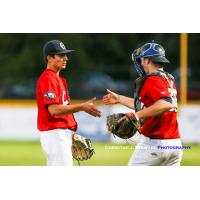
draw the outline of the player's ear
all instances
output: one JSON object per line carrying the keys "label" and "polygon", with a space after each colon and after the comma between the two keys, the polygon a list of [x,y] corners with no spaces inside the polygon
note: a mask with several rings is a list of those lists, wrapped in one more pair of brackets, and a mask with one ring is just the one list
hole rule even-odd
{"label": "player's ear", "polygon": [[49,54],[47,57],[47,62],[50,60],[51,56]]}
{"label": "player's ear", "polygon": [[142,58],[143,62],[144,62],[145,66],[149,64],[149,58]]}
{"label": "player's ear", "polygon": [[49,60],[50,62],[53,57],[54,59],[54,55],[48,55],[46,61],[48,64]]}
{"label": "player's ear", "polygon": [[150,64],[152,62],[150,58],[145,59],[147,60],[147,64]]}

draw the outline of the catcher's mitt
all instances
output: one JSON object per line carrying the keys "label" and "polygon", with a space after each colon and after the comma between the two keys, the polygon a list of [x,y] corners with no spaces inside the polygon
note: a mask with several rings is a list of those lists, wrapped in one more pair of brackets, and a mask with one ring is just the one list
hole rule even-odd
{"label": "catcher's mitt", "polygon": [[80,161],[87,160],[91,158],[94,153],[94,148],[93,150],[92,145],[90,139],[88,139],[75,133],[72,136],[72,145],[71,150],[72,148],[72,154],[73,158],[79,162]]}
{"label": "catcher's mitt", "polygon": [[118,114],[114,114],[107,116],[107,127],[108,131],[119,137],[123,139],[128,139],[135,135],[137,131],[138,131],[140,127],[140,123],[139,121],[134,114],[129,118],[129,119],[118,122],[120,118],[121,118],[126,115],[122,113],[116,113]]}

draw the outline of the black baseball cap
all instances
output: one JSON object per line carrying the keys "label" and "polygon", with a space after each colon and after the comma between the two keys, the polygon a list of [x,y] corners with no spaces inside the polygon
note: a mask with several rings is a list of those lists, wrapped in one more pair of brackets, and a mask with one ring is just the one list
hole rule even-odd
{"label": "black baseball cap", "polygon": [[62,42],[58,40],[53,40],[49,41],[44,45],[43,50],[43,54],[46,61],[47,56],[49,55],[62,54],[66,54],[70,52],[75,51],[73,50],[66,49],[66,48],[63,42]]}

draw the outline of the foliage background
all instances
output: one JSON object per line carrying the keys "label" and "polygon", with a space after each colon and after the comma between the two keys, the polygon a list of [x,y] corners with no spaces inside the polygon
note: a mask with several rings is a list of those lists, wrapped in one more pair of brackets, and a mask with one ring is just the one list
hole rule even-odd
{"label": "foliage background", "polygon": [[[43,46],[48,40],[57,39],[63,41],[66,45],[67,48],[76,50],[74,52],[68,55],[69,61],[67,69],[62,72],[62,75],[66,77],[70,86],[72,98],[81,98],[82,95],[81,90],[78,94],[73,91],[80,85],[80,81],[88,72],[101,72],[107,74],[115,81],[125,81],[130,85],[137,76],[131,60],[131,52],[136,48],[147,42],[149,42],[153,40],[163,45],[166,51],[166,56],[172,63],[167,67],[167,71],[176,75],[176,82],[179,87],[179,66],[180,62],[179,58],[180,51],[179,53],[180,46],[179,41],[180,34],[172,33],[100,33],[47,33],[5,33],[0,35],[0,61],[1,65],[0,70],[0,98],[35,98],[34,88],[38,77],[46,67],[44,61],[42,50]],[[198,49],[200,41],[200,34],[189,34],[189,54],[188,65],[189,69],[188,78],[188,87],[199,88],[200,67],[199,69],[200,58]],[[26,92],[27,94],[23,96],[8,93],[14,85],[24,85],[29,88],[30,91]],[[130,95],[130,93],[126,93],[126,95]]]}

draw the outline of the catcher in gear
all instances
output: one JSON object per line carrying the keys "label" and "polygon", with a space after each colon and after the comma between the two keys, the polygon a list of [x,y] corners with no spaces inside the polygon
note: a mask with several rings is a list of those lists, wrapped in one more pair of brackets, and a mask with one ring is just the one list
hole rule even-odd
{"label": "catcher in gear", "polygon": [[[141,165],[145,166],[150,165],[166,165],[170,166],[175,165],[180,165],[182,157],[182,151],[177,119],[177,97],[176,99],[177,92],[173,76],[163,70],[170,62],[165,56],[165,51],[163,47],[153,41],[154,42],[147,43],[133,51],[132,58],[135,68],[139,76],[135,81],[134,90],[134,98],[130,98],[125,96],[120,95],[110,90],[106,90],[108,94],[104,96],[102,100],[105,105],[121,104],[129,108],[133,109],[133,112],[124,115],[118,121],[119,125],[115,125],[110,119],[109,131],[114,129],[115,127],[119,127],[122,121],[131,121],[132,118],[139,120],[141,126],[137,126],[141,137],[140,141],[137,145],[133,154],[129,161],[128,165]],[[165,146],[172,146],[171,150],[166,150]],[[172,148],[177,145],[180,148]]]}
{"label": "catcher in gear", "polygon": [[93,155],[94,153],[94,149],[92,148],[92,144],[90,140],[91,139],[88,139],[82,136],[75,133],[72,136],[72,145],[71,147],[72,151],[72,155],[74,159],[78,161],[79,165],[80,165],[80,163],[79,161],[82,161],[90,159]]}

